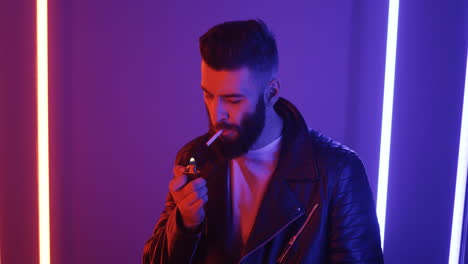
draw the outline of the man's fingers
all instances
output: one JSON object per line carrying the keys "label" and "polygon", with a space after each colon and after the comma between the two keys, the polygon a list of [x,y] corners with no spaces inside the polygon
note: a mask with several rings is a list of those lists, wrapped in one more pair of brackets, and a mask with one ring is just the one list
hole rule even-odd
{"label": "man's fingers", "polygon": [[204,187],[194,192],[189,193],[181,202],[182,203],[186,206],[189,207],[196,201],[199,199],[203,199],[204,196],[207,196],[208,190],[206,187]]}
{"label": "man's fingers", "polygon": [[177,191],[184,186],[187,181],[187,176],[183,174],[182,175],[174,177],[170,182],[169,184],[169,188],[171,192],[173,192]]}
{"label": "man's fingers", "polygon": [[201,199],[205,202],[202,204],[205,204],[208,200],[208,194],[205,194]]}
{"label": "man's fingers", "polygon": [[184,193],[189,194],[187,193],[195,192],[202,188],[206,186],[206,181],[204,178],[200,177],[199,177],[192,181],[184,187]]}
{"label": "man's fingers", "polygon": [[206,202],[208,198],[207,197],[206,195],[206,200],[201,198],[195,201],[190,207],[192,210],[197,211],[201,209]]}
{"label": "man's fingers", "polygon": [[197,193],[194,192],[189,194],[180,202],[182,206],[186,207],[190,207],[194,202],[198,200],[199,197],[198,197]]}
{"label": "man's fingers", "polygon": [[202,197],[207,195],[208,194],[208,190],[207,187],[202,187],[204,188],[199,189],[198,194],[199,192],[199,197]]}
{"label": "man's fingers", "polygon": [[173,173],[175,177],[182,176],[185,171],[185,167],[181,165],[174,165],[173,169]]}

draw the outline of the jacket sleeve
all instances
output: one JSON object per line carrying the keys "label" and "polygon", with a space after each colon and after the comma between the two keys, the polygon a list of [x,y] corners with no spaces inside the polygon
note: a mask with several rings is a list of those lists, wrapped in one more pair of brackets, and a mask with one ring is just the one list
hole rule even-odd
{"label": "jacket sleeve", "polygon": [[172,197],[169,192],[166,200],[164,209],[154,229],[153,234],[150,239],[146,242],[143,252],[143,264],[164,263],[191,263],[201,236],[201,232],[194,232],[184,229],[180,214]]}
{"label": "jacket sleeve", "polygon": [[383,263],[383,256],[381,247],[379,225],[377,219],[374,201],[363,164],[356,154],[352,154],[349,160],[343,164],[342,168],[339,172],[337,181],[333,189],[329,209],[330,217],[328,237],[328,263]]}

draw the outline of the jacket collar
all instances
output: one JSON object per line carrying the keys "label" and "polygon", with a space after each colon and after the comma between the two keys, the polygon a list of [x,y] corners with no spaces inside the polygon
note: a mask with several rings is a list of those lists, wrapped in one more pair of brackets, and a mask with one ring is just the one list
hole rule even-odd
{"label": "jacket collar", "polygon": [[[316,179],[320,176],[316,172],[316,165],[310,157],[313,155],[311,138],[309,135],[309,130],[303,117],[296,107],[289,101],[280,97],[274,107],[276,111],[283,119],[283,128],[282,135],[283,137],[279,165],[287,166],[287,170],[285,176],[287,180],[297,180]],[[304,173],[304,171],[310,171],[314,173]]]}

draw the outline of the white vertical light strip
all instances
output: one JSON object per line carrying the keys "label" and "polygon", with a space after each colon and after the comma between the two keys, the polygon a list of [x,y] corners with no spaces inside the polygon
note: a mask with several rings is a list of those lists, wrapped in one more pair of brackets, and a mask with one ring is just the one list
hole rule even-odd
{"label": "white vertical light strip", "polygon": [[50,226],[49,203],[49,166],[48,109],[48,41],[47,0],[36,0],[37,48],[37,136],[37,156],[38,190],[39,236],[39,244],[40,264],[50,264]]}
{"label": "white vertical light strip", "polygon": [[383,103],[382,120],[380,149],[379,172],[377,202],[377,215],[380,227],[381,244],[383,250],[384,244],[385,225],[386,215],[387,191],[389,167],[392,120],[394,86],[395,72],[396,52],[397,40],[398,20],[399,0],[389,0],[387,37],[386,58],[385,71],[384,90]]}
{"label": "white vertical light strip", "polygon": [[464,207],[466,190],[468,167],[468,50],[467,52],[467,61],[465,79],[464,96],[463,101],[461,126],[459,147],[458,162],[456,184],[455,191],[453,215],[449,259],[449,264],[459,264],[462,229],[463,227]]}

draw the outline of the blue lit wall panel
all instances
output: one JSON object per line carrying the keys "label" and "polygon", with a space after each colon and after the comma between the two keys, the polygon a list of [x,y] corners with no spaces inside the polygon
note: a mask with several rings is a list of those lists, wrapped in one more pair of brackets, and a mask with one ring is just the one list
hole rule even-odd
{"label": "blue lit wall panel", "polygon": [[388,263],[447,263],[448,259],[459,140],[466,57],[467,38],[466,14],[467,9],[466,1],[433,1],[431,5],[424,1],[400,1],[400,10],[394,104],[392,140],[391,150],[385,246],[385,258]]}

